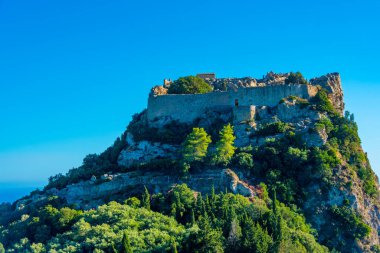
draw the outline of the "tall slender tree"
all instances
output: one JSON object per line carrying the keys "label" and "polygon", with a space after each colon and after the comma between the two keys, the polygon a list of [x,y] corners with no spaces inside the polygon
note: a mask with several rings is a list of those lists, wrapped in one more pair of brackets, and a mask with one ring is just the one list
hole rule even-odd
{"label": "tall slender tree", "polygon": [[272,210],[273,214],[272,218],[273,234],[273,242],[274,240],[273,247],[273,251],[276,252],[281,252],[281,247],[283,240],[283,222],[281,214],[278,211],[277,202],[276,191],[275,187],[272,191]]}
{"label": "tall slender tree", "polygon": [[232,128],[231,124],[226,124],[219,133],[220,140],[216,143],[216,153],[214,159],[216,163],[221,164],[227,165],[233,156],[235,152],[236,148],[234,145],[234,142],[236,138],[234,135],[233,126]]}
{"label": "tall slender tree", "polygon": [[129,238],[126,231],[125,230],[123,235],[122,242],[122,248],[121,253],[133,253],[130,242]]}
{"label": "tall slender tree", "polygon": [[142,196],[142,207],[146,208],[146,209],[150,210],[150,195],[148,189],[147,190],[146,186],[144,186],[144,192]]}
{"label": "tall slender tree", "polygon": [[177,247],[176,243],[174,239],[173,238],[171,242],[172,246],[172,253],[178,253]]}
{"label": "tall slender tree", "polygon": [[203,161],[207,154],[207,150],[209,145],[211,142],[211,138],[203,128],[193,128],[193,130],[186,138],[183,144],[182,154],[183,156],[183,160],[188,163],[191,163],[197,161]]}

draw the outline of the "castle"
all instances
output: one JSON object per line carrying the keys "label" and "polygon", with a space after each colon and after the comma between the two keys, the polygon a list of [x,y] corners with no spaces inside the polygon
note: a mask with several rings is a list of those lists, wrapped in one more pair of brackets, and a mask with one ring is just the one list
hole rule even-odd
{"label": "castle", "polygon": [[[338,111],[343,112],[343,95],[340,84],[340,77],[338,73],[333,73],[317,78],[312,78],[308,84],[285,84],[285,79],[290,74],[277,74],[270,72],[261,79],[248,78],[215,78],[215,74],[198,74],[199,77],[203,77],[205,81],[214,87],[214,91],[206,94],[167,94],[167,87],[169,83],[165,81],[164,86],[157,86],[153,88],[148,100],[147,115],[148,122],[152,125],[160,125],[158,119],[175,120],[185,123],[190,123],[209,110],[217,111],[232,110],[235,121],[248,121],[253,119],[255,114],[255,108],[258,106],[267,106],[272,107],[277,105],[281,99],[291,96],[296,96],[307,100],[315,96],[318,91],[318,86],[325,88],[331,96],[330,98]],[[225,91],[219,90],[224,85]]]}

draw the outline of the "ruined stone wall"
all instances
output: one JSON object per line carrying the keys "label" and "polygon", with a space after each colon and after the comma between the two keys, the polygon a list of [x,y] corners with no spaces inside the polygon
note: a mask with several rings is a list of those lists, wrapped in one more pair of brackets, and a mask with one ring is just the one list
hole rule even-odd
{"label": "ruined stone wall", "polygon": [[254,105],[261,106],[265,105],[270,106],[274,106],[278,104],[281,99],[292,95],[307,99],[314,96],[317,92],[317,88],[309,85],[300,85],[292,84],[290,85],[278,85],[259,87],[254,87],[240,88],[235,91],[232,90],[223,92],[219,91],[205,94],[186,94],[150,95],[148,100],[147,119],[151,122],[158,118],[166,117],[183,122],[191,122],[209,109],[220,110],[234,107],[237,101],[238,106],[247,106]]}
{"label": "ruined stone wall", "polygon": [[225,107],[230,107],[231,105],[229,100],[229,96],[228,92],[212,92],[205,94],[173,94],[154,96],[149,96],[148,103],[147,115],[148,121],[152,121],[156,118],[166,117],[170,117],[174,120],[178,120],[182,122],[191,122],[205,112],[207,108],[215,108],[215,110]]}

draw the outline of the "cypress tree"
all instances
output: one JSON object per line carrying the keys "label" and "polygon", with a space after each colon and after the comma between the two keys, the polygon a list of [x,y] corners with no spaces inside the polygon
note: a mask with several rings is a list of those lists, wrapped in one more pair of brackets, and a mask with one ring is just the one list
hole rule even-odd
{"label": "cypress tree", "polygon": [[142,207],[146,208],[146,209],[150,210],[150,196],[149,192],[145,186],[144,187],[144,192],[142,196]]}
{"label": "cypress tree", "polygon": [[113,253],[118,253],[118,251],[116,249],[114,244],[112,244],[111,249]]}
{"label": "cypress tree", "polygon": [[196,224],[195,216],[194,211],[194,209],[192,209],[191,212],[191,224],[194,225]]}
{"label": "cypress tree", "polygon": [[172,239],[172,253],[178,253],[176,242],[175,243],[174,239]]}
{"label": "cypress tree", "polygon": [[124,232],[122,242],[122,248],[121,253],[133,253],[130,243],[129,237],[128,236],[126,232]]}
{"label": "cypress tree", "polygon": [[282,217],[280,213],[278,213],[277,204],[276,191],[277,190],[273,189],[272,194],[272,208],[273,214],[272,218],[273,230],[274,252],[280,252],[281,245],[283,238],[283,224]]}

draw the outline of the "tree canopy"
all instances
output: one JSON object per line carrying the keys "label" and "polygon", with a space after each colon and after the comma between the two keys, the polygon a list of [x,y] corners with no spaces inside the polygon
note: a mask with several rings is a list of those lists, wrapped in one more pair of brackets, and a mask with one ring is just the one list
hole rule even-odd
{"label": "tree canopy", "polygon": [[298,72],[290,72],[289,76],[285,79],[285,83],[288,84],[307,84],[307,80],[303,77],[302,73]]}
{"label": "tree canopy", "polygon": [[183,150],[182,154],[183,156],[183,160],[190,163],[196,161],[202,161],[207,154],[207,150],[209,145],[211,142],[211,138],[203,128],[193,128],[193,130],[186,138],[183,144]]}
{"label": "tree canopy", "polygon": [[225,164],[229,162],[233,156],[235,152],[236,148],[234,146],[234,141],[236,138],[234,135],[233,126],[232,128],[231,124],[226,124],[219,133],[219,137],[221,138],[219,140],[216,144],[216,154],[215,158],[217,163],[223,163]]}
{"label": "tree canopy", "polygon": [[195,76],[185,76],[187,77],[182,77],[172,83],[168,89],[168,93],[171,94],[201,94],[211,92],[214,88],[206,82],[205,81],[205,80],[199,77]]}

